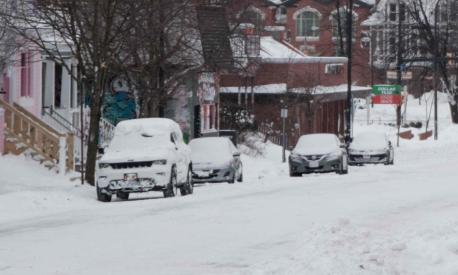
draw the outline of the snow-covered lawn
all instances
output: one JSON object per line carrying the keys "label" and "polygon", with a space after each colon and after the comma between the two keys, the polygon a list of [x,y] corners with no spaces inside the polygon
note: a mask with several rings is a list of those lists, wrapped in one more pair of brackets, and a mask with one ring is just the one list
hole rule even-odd
{"label": "snow-covered lawn", "polygon": [[[401,141],[401,147],[395,150],[395,166],[373,165],[361,167],[351,167],[348,175],[327,174],[307,175],[301,178],[289,178],[287,164],[281,164],[281,148],[269,145],[264,156],[255,158],[243,155],[245,182],[233,184],[209,184],[196,187],[192,196],[163,199],[161,193],[140,194],[128,201],[98,202],[93,188],[54,174],[30,160],[8,156],[0,158],[0,274],[66,274],[335,274],[458,274],[458,127],[445,124],[441,129],[439,141]],[[393,137],[395,130],[379,124],[368,126],[358,123],[356,131],[378,128],[386,128]]]}

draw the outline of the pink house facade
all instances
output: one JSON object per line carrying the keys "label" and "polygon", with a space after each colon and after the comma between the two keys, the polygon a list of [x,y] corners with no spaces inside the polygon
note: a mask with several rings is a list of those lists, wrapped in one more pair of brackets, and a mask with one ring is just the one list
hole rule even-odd
{"label": "pink house facade", "polygon": [[[1,73],[2,79],[0,89],[4,92],[0,95],[9,104],[17,104],[24,108],[36,117],[44,122],[59,132],[65,133],[71,131],[70,127],[79,127],[79,106],[77,86],[75,79],[71,75],[76,75],[76,63],[74,59],[70,57],[64,60],[65,64],[60,64],[49,59],[40,51],[31,47],[27,47],[20,50],[13,56],[8,64]],[[0,144],[4,145],[4,118],[0,118]],[[0,147],[2,153],[4,148]]]}

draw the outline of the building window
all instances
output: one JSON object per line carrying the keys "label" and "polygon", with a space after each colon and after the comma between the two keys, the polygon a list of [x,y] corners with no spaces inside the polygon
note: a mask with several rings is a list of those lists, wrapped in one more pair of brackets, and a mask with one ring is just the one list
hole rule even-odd
{"label": "building window", "polygon": [[319,33],[320,18],[319,14],[316,13],[311,11],[304,11],[297,16],[296,21],[296,36],[307,37],[319,38],[319,37],[320,31]]}
{"label": "building window", "polygon": [[21,97],[30,97],[31,95],[31,82],[30,84],[31,76],[30,55],[30,53],[21,53],[20,58],[20,74],[21,84],[20,89]]}
{"label": "building window", "polygon": [[393,3],[390,3],[389,6],[389,20],[393,22],[397,21],[397,4]]}
{"label": "building window", "polygon": [[287,21],[287,11],[286,7],[282,6],[279,6],[276,11],[275,17],[276,21],[276,23],[281,24],[285,24]]}
{"label": "building window", "polygon": [[[346,8],[341,8],[338,10],[336,10],[331,13],[331,16],[330,21],[331,19],[332,33],[333,39],[336,40],[341,39],[346,40],[347,34],[347,23],[348,13]],[[357,24],[357,15],[354,11],[353,13],[352,20],[353,21],[352,32],[352,37],[353,41],[355,39]]]}

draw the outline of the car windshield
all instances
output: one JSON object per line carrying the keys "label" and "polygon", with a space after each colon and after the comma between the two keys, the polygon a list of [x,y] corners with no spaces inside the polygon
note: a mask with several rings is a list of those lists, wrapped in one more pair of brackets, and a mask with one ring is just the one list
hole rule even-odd
{"label": "car windshield", "polygon": [[309,155],[310,154],[326,154],[339,149],[339,144],[338,139],[335,135],[331,134],[312,134],[310,135],[305,135],[300,138],[293,152],[299,154]]}
{"label": "car windshield", "polygon": [[229,146],[227,138],[215,137],[210,137],[206,138],[200,138],[191,140],[190,144],[191,152],[191,156],[194,161],[211,161],[217,159],[232,157],[232,153]]}
{"label": "car windshield", "polygon": [[140,128],[138,129],[130,129],[129,131],[119,130],[115,130],[115,134],[113,139],[110,144],[108,149],[115,151],[122,151],[127,149],[132,150],[143,150],[149,148],[163,146],[166,144],[170,143],[170,134],[166,132],[161,131],[157,131]]}
{"label": "car windshield", "polygon": [[387,141],[386,137],[384,133],[380,133],[366,132],[367,133],[362,133],[355,137],[350,147],[351,149],[362,150],[373,150],[382,149],[386,147],[387,145]]}

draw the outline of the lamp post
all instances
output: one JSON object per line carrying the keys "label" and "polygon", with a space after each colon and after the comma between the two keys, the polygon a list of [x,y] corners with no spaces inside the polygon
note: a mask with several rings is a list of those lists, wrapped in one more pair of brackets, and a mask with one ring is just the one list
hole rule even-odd
{"label": "lamp post", "polygon": [[286,161],[286,145],[287,141],[286,134],[286,119],[288,116],[288,111],[287,106],[283,105],[281,109],[282,128],[282,162],[285,163]]}

